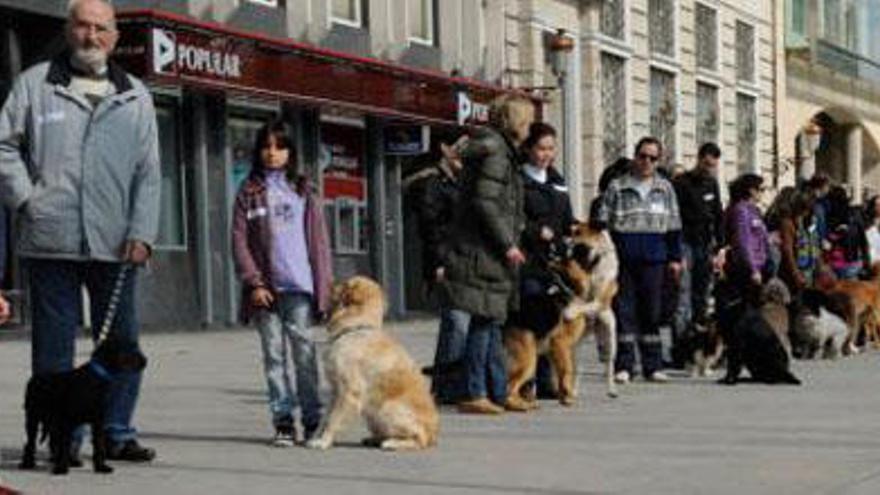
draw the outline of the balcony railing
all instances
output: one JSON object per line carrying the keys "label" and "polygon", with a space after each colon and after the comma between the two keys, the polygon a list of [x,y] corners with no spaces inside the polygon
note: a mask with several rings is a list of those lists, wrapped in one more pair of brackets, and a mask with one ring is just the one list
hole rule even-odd
{"label": "balcony railing", "polygon": [[844,75],[852,77],[871,81],[876,83],[880,83],[880,62],[871,59],[825,40],[817,39],[815,47],[815,53],[816,61]]}

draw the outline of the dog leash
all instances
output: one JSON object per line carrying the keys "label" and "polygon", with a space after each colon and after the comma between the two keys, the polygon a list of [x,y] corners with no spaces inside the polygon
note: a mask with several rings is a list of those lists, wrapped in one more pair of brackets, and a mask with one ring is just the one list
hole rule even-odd
{"label": "dog leash", "polygon": [[100,331],[95,341],[96,345],[100,345],[109,337],[109,333],[116,313],[127,274],[132,268],[132,264],[126,263],[121,266],[116,278],[113,290],[111,294]]}

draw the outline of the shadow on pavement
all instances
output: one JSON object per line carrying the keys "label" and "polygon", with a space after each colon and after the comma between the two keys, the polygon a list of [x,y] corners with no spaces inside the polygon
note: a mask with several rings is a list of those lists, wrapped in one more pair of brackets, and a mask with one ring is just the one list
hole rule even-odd
{"label": "shadow on pavement", "polygon": [[[421,479],[410,479],[379,476],[348,475],[339,473],[306,473],[276,470],[267,470],[244,468],[217,467],[213,466],[174,465],[164,464],[151,464],[150,469],[164,469],[178,471],[186,471],[208,473],[217,473],[225,475],[249,475],[329,481],[343,481],[347,482],[395,485],[412,487],[472,490],[483,492],[497,492],[521,494],[533,494],[538,493],[552,495],[590,495],[603,493],[578,490],[556,490],[545,487],[531,486],[512,486],[470,483],[459,483],[447,481],[433,481]],[[314,455],[327,455],[318,452]],[[391,453],[386,453],[382,455],[396,455]],[[345,446],[353,444],[342,444]]]}
{"label": "shadow on pavement", "polygon": [[268,440],[264,438],[224,435],[199,435],[175,433],[141,432],[138,436],[143,439],[164,440],[190,442],[219,443],[232,443],[267,446]]}

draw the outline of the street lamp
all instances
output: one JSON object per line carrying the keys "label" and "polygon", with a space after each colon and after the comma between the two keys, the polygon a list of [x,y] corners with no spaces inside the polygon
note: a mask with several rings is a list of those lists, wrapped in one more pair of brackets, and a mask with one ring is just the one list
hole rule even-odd
{"label": "street lamp", "polygon": [[566,77],[568,72],[569,58],[574,49],[574,39],[567,35],[566,29],[558,29],[555,34],[551,36],[548,48],[551,54],[551,70],[556,77],[560,96],[563,141],[562,152],[564,175],[569,176],[568,169],[571,158],[573,144],[572,143],[571,127],[568,114],[568,100],[566,88]]}
{"label": "street lamp", "polygon": [[551,36],[549,43],[549,49],[552,55],[551,64],[551,68],[554,74],[559,78],[564,78],[567,73],[569,56],[574,48],[574,40],[568,35],[566,29],[558,29],[556,33]]}

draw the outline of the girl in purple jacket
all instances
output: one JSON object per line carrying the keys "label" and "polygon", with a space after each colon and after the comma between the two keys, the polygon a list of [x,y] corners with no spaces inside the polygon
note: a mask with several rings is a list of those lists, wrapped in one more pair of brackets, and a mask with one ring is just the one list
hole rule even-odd
{"label": "girl in purple jacket", "polygon": [[761,292],[753,289],[761,287],[769,255],[769,238],[767,229],[757,205],[763,192],[763,178],[754,174],[744,174],[730,184],[730,205],[725,213],[724,223],[726,240],[728,238],[729,248],[725,268],[725,278],[745,293]]}
{"label": "girl in purple jacket", "polygon": [[740,337],[735,332],[737,323],[749,306],[756,307],[760,304],[761,290],[769,260],[769,239],[768,232],[757,205],[763,191],[763,178],[754,174],[744,174],[730,184],[730,205],[725,213],[724,221],[725,237],[728,242],[728,250],[723,269],[723,275],[716,288],[716,318],[728,349],[728,374],[720,383],[735,384],[738,373],[738,364],[741,360],[742,345]]}
{"label": "girl in purple jacket", "polygon": [[293,415],[292,375],[287,354],[288,347],[292,352],[298,401],[301,408],[301,420],[306,440],[317,430],[321,417],[321,406],[318,395],[318,364],[311,326],[311,314],[328,310],[332,280],[331,257],[321,202],[304,177],[296,175],[295,151],[290,131],[282,121],[273,121],[262,127],[256,137],[252,171],[237,195],[233,215],[233,248],[237,271],[243,285],[242,314],[244,320],[255,319],[261,337],[270,408],[275,429],[274,445],[282,447],[292,446],[296,437]]}

